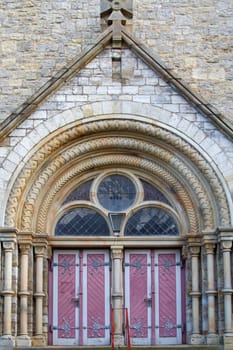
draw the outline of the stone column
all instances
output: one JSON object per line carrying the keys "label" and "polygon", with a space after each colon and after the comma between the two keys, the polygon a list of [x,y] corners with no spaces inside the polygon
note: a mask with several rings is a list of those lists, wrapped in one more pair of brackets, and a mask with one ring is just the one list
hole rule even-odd
{"label": "stone column", "polygon": [[231,270],[231,257],[232,241],[227,241],[227,240],[221,242],[221,246],[223,255],[223,260],[224,282],[224,288],[222,291],[224,295],[224,321],[225,325],[224,329],[224,333],[233,333],[232,324],[232,293]]}
{"label": "stone column", "polygon": [[192,299],[192,328],[191,343],[194,345],[203,344],[203,337],[200,333],[200,298],[201,294],[199,288],[199,264],[200,246],[190,246],[191,259],[192,273],[192,290],[190,294],[190,295]]}
{"label": "stone column", "polygon": [[3,241],[4,259],[5,263],[4,268],[4,284],[3,289],[1,293],[4,299],[3,302],[3,335],[0,340],[0,348],[4,348],[8,346],[11,347],[14,341],[12,335],[12,326],[11,322],[12,316],[12,297],[14,293],[12,289],[12,269],[13,251],[16,243],[9,241]]}
{"label": "stone column", "polygon": [[117,246],[115,247],[111,247],[112,263],[112,306],[114,310],[114,338],[116,347],[124,345],[123,326],[123,288],[122,284],[123,276],[122,270],[123,252],[123,246]]}
{"label": "stone column", "polygon": [[28,265],[29,258],[29,254],[31,246],[31,244],[25,243],[21,243],[19,244],[20,252],[20,290],[18,294],[20,297],[20,318],[19,335],[16,342],[18,347],[19,346],[31,346],[31,340],[29,336],[28,335],[28,298],[30,294],[28,290],[28,277],[29,263]]}
{"label": "stone column", "polygon": [[215,283],[214,262],[214,254],[215,244],[213,243],[207,243],[206,242],[205,247],[207,262],[207,288],[206,292],[208,300],[208,327],[207,344],[210,345],[218,344],[219,340],[217,335],[216,332],[216,325],[215,304],[215,299],[217,292],[215,288]]}
{"label": "stone column", "polygon": [[46,251],[46,246],[44,245],[38,245],[36,246],[35,247],[35,258],[36,270],[35,275],[36,283],[36,290],[34,294],[35,298],[35,336],[33,339],[33,345],[45,345],[45,341],[43,333],[43,300],[45,295],[43,289],[43,266],[44,258]]}
{"label": "stone column", "polygon": [[223,336],[224,350],[233,350],[233,334],[232,311],[232,296],[233,292],[232,287],[232,265],[231,267],[232,261],[231,259],[232,255],[232,250],[233,230],[232,226],[230,227],[222,227],[218,228],[218,238],[220,245],[222,255],[223,275],[220,279],[223,280],[223,287],[222,291],[223,295],[224,311],[224,334]]}

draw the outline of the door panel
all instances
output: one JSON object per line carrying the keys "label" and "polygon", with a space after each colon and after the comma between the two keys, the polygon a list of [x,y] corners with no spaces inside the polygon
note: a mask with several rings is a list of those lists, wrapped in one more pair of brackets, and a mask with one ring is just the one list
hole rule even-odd
{"label": "door panel", "polygon": [[109,251],[87,251],[54,251],[53,268],[53,345],[106,345],[110,343],[110,277]]}
{"label": "door panel", "polygon": [[83,299],[83,316],[84,328],[83,337],[85,345],[106,345],[110,343],[110,305],[109,274],[109,254],[103,251],[88,251],[84,252],[83,261],[83,287],[86,292]]}
{"label": "door panel", "polygon": [[150,288],[151,284],[150,261],[150,251],[127,251],[125,257],[125,303],[129,311],[130,325],[130,335],[132,344],[149,345],[151,342],[151,293]]}
{"label": "door panel", "polygon": [[53,268],[53,309],[53,345],[69,345],[78,344],[79,339],[78,324],[79,310],[75,300],[75,298],[78,294],[79,288],[79,271],[78,267],[79,263],[79,256],[78,252],[61,252],[54,253]]}
{"label": "door panel", "polygon": [[129,311],[130,333],[132,344],[144,345],[165,344],[181,344],[182,340],[181,323],[181,285],[180,262],[180,252],[177,250],[138,251],[132,250],[125,251],[125,306]]}
{"label": "door panel", "polygon": [[176,251],[162,251],[155,253],[155,294],[156,298],[155,302],[156,306],[156,343],[161,344],[181,344],[181,286],[180,263],[180,253]]}

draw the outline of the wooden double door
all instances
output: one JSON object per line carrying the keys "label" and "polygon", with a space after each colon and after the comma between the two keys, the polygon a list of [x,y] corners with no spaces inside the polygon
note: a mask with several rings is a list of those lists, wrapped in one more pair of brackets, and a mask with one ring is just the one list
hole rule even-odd
{"label": "wooden double door", "polygon": [[[51,327],[53,345],[106,345],[111,343],[111,280],[118,277],[112,275],[110,254],[109,250],[56,250],[53,257],[52,298]],[[180,254],[179,250],[125,250],[120,279],[124,278],[124,307],[128,308],[131,343],[141,345],[166,344],[182,344],[182,328],[181,271]]]}

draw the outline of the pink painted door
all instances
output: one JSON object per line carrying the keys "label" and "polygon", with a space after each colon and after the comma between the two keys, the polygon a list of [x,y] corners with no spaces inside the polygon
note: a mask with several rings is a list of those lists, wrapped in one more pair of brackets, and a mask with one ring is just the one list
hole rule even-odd
{"label": "pink painted door", "polygon": [[125,256],[125,307],[128,308],[129,316],[131,344],[135,345],[137,344],[142,345],[150,345],[151,343],[151,279],[151,262],[150,251],[139,251],[136,250],[132,251],[126,251]]}
{"label": "pink painted door", "polygon": [[130,329],[130,335],[132,344],[144,345],[165,344],[181,344],[182,340],[181,327],[181,286],[180,263],[180,252],[177,250],[160,250],[156,251],[144,250],[131,250],[125,252],[125,307],[129,309]]}
{"label": "pink painted door", "polygon": [[79,344],[79,305],[78,301],[80,288],[79,279],[79,253],[75,251],[58,251],[54,253],[53,262],[53,322],[52,326],[53,334],[53,345],[72,345]]}
{"label": "pink painted door", "polygon": [[165,250],[161,251],[155,252],[155,318],[156,340],[156,344],[182,344],[182,335],[181,304],[181,270],[180,251]]}
{"label": "pink painted door", "polygon": [[91,251],[84,251],[83,258],[83,289],[85,292],[83,295],[83,341],[84,345],[105,345],[110,344],[110,272],[109,274],[110,268],[109,253],[105,251],[98,251],[95,250]]}
{"label": "pink painted door", "polygon": [[109,255],[108,251],[99,251],[95,250],[91,251],[70,251],[55,251],[53,262],[53,319],[52,323],[53,337],[53,345],[106,345],[110,343],[110,278]]}

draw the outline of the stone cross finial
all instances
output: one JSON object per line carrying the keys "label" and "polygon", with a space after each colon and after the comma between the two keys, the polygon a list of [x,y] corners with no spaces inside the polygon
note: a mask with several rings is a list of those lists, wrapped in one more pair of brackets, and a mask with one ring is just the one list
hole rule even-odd
{"label": "stone cross finial", "polygon": [[109,25],[113,23],[113,21],[121,21],[122,24],[125,24],[127,19],[131,19],[133,17],[132,10],[132,0],[101,0],[101,17],[105,19]]}

